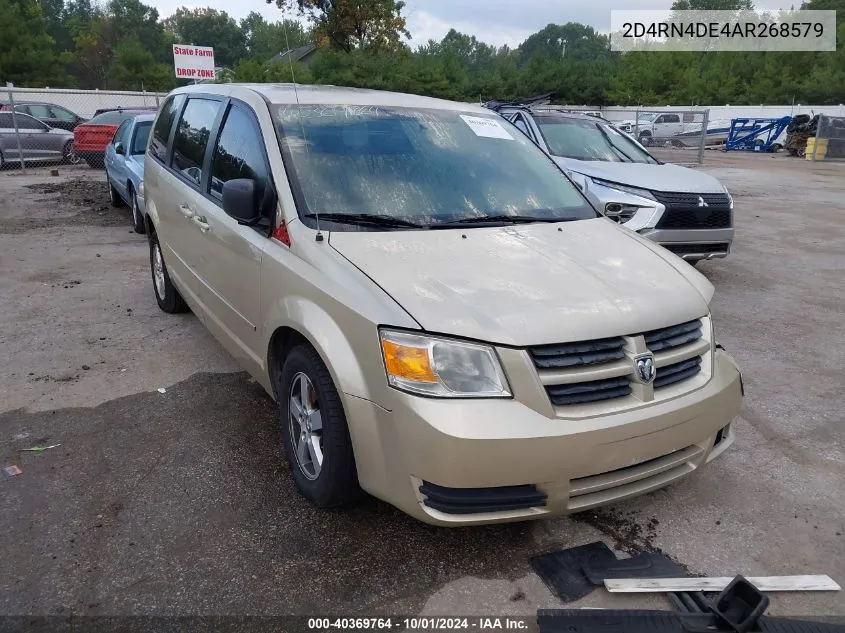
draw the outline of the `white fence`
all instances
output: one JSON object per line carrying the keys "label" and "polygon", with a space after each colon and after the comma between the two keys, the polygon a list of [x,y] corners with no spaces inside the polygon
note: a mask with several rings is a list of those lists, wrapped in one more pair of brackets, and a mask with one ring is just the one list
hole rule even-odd
{"label": "white fence", "polygon": [[79,115],[89,119],[97,109],[122,107],[122,108],[158,106],[160,101],[168,93],[114,91],[82,90],[14,88],[0,87],[0,102],[7,103],[12,95],[14,102],[33,101],[50,103],[67,108]]}

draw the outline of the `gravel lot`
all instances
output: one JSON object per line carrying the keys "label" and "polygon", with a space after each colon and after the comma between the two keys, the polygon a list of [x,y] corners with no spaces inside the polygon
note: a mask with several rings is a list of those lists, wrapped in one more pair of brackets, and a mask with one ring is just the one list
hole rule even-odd
{"label": "gravel lot", "polygon": [[[601,539],[623,554],[660,548],[696,573],[721,576],[826,573],[845,585],[845,443],[842,432],[845,376],[845,228],[845,164],[813,164],[787,157],[707,152],[705,170],[725,182],[735,196],[737,236],[731,257],[699,265],[717,288],[713,311],[718,337],[743,369],[747,394],[734,448],[708,467],[670,488],[602,511],[536,523],[454,530],[427,527],[374,499],[351,511],[316,511],[299,498],[289,479],[271,402],[191,315],[170,316],[159,312],[152,293],[145,237],[132,233],[129,210],[109,208],[103,172],[63,166],[57,178],[46,168],[0,172],[0,465],[18,464],[24,474],[0,479],[0,614],[15,614],[533,614],[538,607],[561,606],[530,569],[530,555]],[[845,598],[839,593],[772,594],[771,615],[845,615]],[[661,596],[613,596],[597,590],[579,606],[670,608]],[[61,444],[39,455],[20,449]]]}

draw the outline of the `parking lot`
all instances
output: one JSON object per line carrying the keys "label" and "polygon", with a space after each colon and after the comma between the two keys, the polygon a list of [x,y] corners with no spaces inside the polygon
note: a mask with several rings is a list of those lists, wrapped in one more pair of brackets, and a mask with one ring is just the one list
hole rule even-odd
{"label": "parking lot", "polygon": [[[292,487],[271,400],[231,359],[191,314],[172,316],[159,311],[152,292],[146,239],[132,231],[129,210],[109,208],[104,172],[82,166],[32,169],[0,172],[0,342],[4,360],[0,374],[0,467],[16,464],[23,474],[0,479],[0,612],[7,614],[533,614],[537,608],[561,606],[531,569],[530,556],[601,539],[623,554],[660,549],[696,573],[715,576],[825,573],[845,585],[845,443],[842,432],[845,376],[845,228],[845,164],[816,164],[779,155],[727,154],[707,151],[702,169],[724,182],[734,195],[736,237],[730,257],[698,265],[717,288],[712,310],[718,338],[741,366],[747,392],[742,413],[735,423],[737,442],[724,456],[682,482],[643,497],[584,515],[513,525],[448,530],[424,525],[373,499],[352,510],[316,511]],[[771,594],[771,615],[845,615],[845,599],[838,593]],[[575,606],[670,608],[662,596],[612,596],[600,589]],[[39,454],[21,449],[58,445]]]}

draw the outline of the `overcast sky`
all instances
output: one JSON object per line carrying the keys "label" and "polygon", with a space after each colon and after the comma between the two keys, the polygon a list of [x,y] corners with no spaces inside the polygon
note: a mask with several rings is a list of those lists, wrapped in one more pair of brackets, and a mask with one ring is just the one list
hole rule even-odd
{"label": "overcast sky", "polygon": [[[528,36],[550,23],[578,22],[592,26],[600,31],[608,31],[610,27],[610,10],[615,9],[668,9],[673,0],[407,0],[404,12],[412,38],[410,45],[415,48],[431,39],[439,40],[452,28],[464,33],[473,35],[488,44],[517,46]],[[275,5],[269,5],[263,0],[209,0],[205,2],[181,2],[177,0],[146,0],[158,8],[161,17],[169,16],[180,6],[196,7],[205,6],[226,11],[238,20],[244,17],[251,11],[257,11],[273,22],[283,16]],[[771,9],[789,8],[794,2],[781,0],[754,0],[755,7]],[[800,5],[800,0],[796,0],[794,5]]]}

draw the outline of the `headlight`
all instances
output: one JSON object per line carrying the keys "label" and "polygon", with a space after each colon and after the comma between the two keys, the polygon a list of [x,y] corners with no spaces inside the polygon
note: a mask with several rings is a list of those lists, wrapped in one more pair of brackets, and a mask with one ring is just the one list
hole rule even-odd
{"label": "headlight", "polygon": [[727,194],[729,201],[729,206],[730,210],[734,210],[734,202],[732,197],[727,188],[726,186],[725,189],[725,193]]}
{"label": "headlight", "polygon": [[620,191],[651,200],[656,201],[656,199],[650,191],[617,183],[601,180],[592,177],[592,181],[597,184],[615,190]]}
{"label": "headlight", "polygon": [[395,388],[417,394],[441,397],[466,398],[499,397],[511,397],[509,387],[494,349],[488,345],[388,330],[380,330],[382,352],[389,384]]}
{"label": "headlight", "polygon": [[139,184],[139,188],[138,195],[142,198],[146,197],[145,196],[145,185],[143,180],[141,180]]}

